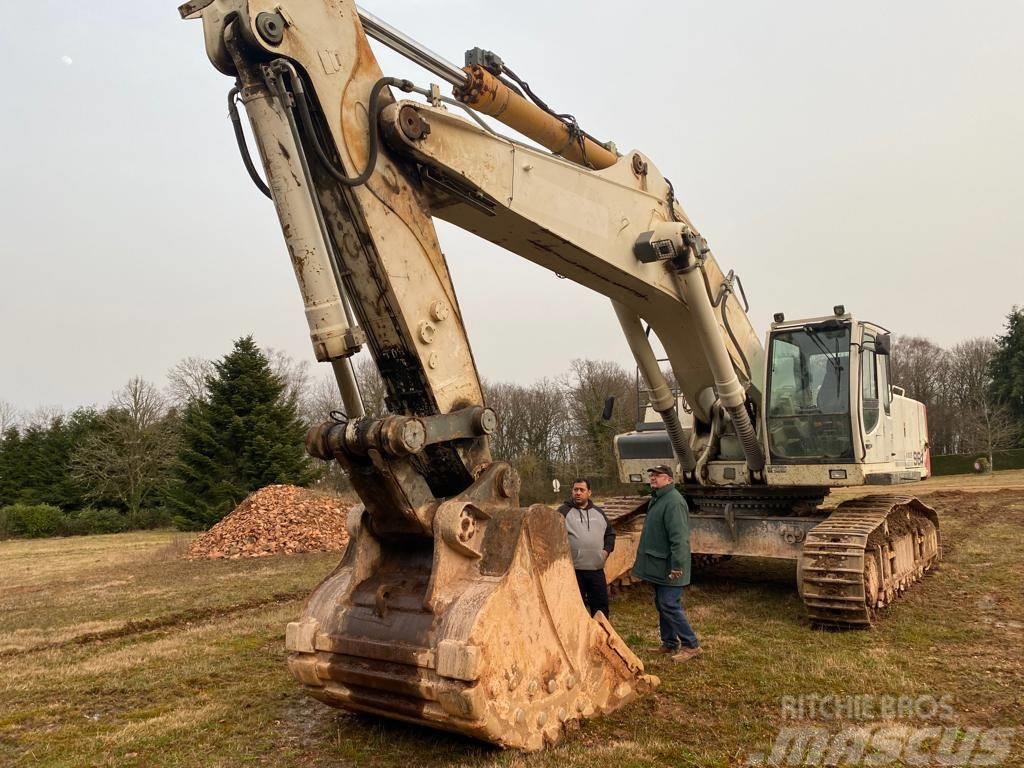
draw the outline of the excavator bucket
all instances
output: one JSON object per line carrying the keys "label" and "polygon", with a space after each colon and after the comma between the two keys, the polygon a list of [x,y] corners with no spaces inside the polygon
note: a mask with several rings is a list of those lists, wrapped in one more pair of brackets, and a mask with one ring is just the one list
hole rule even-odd
{"label": "excavator bucket", "polygon": [[313,696],[331,705],[455,731],[510,748],[536,750],[558,741],[573,721],[615,710],[658,684],[601,613],[591,620],[576,589],[566,530],[560,513],[540,504],[525,508],[455,499],[441,503],[434,515],[434,540],[397,541],[375,537],[367,513],[359,506],[350,513],[351,543],[339,567],[321,583],[309,601],[302,619],[287,626],[290,670]]}

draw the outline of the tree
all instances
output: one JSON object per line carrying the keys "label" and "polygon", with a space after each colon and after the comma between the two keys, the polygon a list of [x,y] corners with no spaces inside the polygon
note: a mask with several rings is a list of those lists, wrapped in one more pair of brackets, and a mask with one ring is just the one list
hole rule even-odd
{"label": "tree", "polygon": [[[1024,425],[1024,309],[1015,306],[1007,317],[1005,333],[996,339],[989,371],[991,380],[990,393],[994,402],[1005,408],[1018,427]],[[1024,441],[1024,433],[1018,432],[1018,442]]]}
{"label": "tree", "polygon": [[14,502],[18,489],[16,460],[19,453],[20,443],[20,434],[18,427],[20,420],[20,415],[15,407],[9,402],[0,400],[0,507]]}
{"label": "tree", "polygon": [[190,356],[179,361],[167,374],[168,382],[168,395],[173,405],[182,410],[195,401],[204,400],[208,397],[207,384],[208,379],[214,372],[213,362],[203,357]]}
{"label": "tree", "polygon": [[100,418],[97,427],[75,450],[72,459],[72,477],[88,489],[86,494],[94,500],[113,498],[126,508],[130,517],[137,518],[143,507],[169,486],[170,468],[177,450],[177,431],[174,418],[168,413],[167,403],[154,386],[138,377],[134,377],[119,391],[115,393],[111,404]]}
{"label": "tree", "polygon": [[0,438],[0,507],[14,503],[17,499],[20,488],[20,484],[18,478],[19,462],[21,455],[21,435],[17,428],[12,426],[5,430]]}
{"label": "tree", "polygon": [[9,429],[17,427],[21,419],[20,414],[14,405],[4,400],[0,400],[0,435],[6,434]]}
{"label": "tree", "polygon": [[272,371],[267,357],[256,345],[250,335],[235,341],[233,351],[214,364],[215,374],[207,379],[209,399],[192,402],[185,410],[182,425],[182,439],[174,471],[177,480],[170,496],[171,504],[180,514],[179,523],[193,527],[205,527],[215,523],[252,491],[270,484],[308,485],[318,474],[316,467],[307,458],[304,449],[305,426],[299,418],[295,394],[287,395],[285,383]]}
{"label": "tree", "polygon": [[892,383],[903,388],[907,396],[923,403],[927,410],[929,441],[935,453],[951,453],[959,450],[959,408],[954,406],[949,397],[950,361],[948,353],[926,338],[901,336],[892,345],[891,357]]}
{"label": "tree", "polygon": [[79,409],[66,415],[56,408],[38,409],[29,416],[21,428],[11,428],[5,433],[1,448],[0,470],[3,499],[8,503],[47,504],[67,510],[79,508],[87,503],[85,488],[71,475],[71,459],[73,451],[96,429],[99,418],[93,409]]}
{"label": "tree", "polygon": [[301,412],[305,408],[309,395],[309,360],[305,359],[297,361],[283,350],[268,347],[264,352],[272,372],[284,385],[284,399],[294,399]]}
{"label": "tree", "polygon": [[959,404],[960,424],[958,429],[961,440],[960,452],[983,452],[987,454],[990,467],[994,469],[994,451],[1008,448],[1015,444],[1020,432],[1020,426],[1016,423],[1008,406],[995,401],[991,377],[992,365],[997,349],[997,343],[987,338],[976,338],[959,343],[949,351],[950,369],[949,384],[951,401]]}
{"label": "tree", "polygon": [[364,409],[366,415],[376,418],[380,418],[388,414],[386,403],[387,391],[385,383],[373,359],[368,356],[362,356],[354,361],[354,374],[360,391]]}
{"label": "tree", "polygon": [[927,406],[931,406],[939,400],[942,394],[942,372],[947,364],[947,353],[928,339],[920,337],[901,336],[893,343],[890,357],[893,382],[904,389],[908,397],[921,401]]}
{"label": "tree", "polygon": [[[617,483],[618,473],[613,448],[613,439],[616,434],[630,431],[634,426],[636,410],[636,389],[634,377],[615,362],[576,359],[572,361],[569,375],[564,385],[568,409],[573,421],[576,443],[574,458],[577,472],[591,475],[608,483]],[[616,402],[611,421],[605,422],[601,417],[607,397],[616,397]]]}

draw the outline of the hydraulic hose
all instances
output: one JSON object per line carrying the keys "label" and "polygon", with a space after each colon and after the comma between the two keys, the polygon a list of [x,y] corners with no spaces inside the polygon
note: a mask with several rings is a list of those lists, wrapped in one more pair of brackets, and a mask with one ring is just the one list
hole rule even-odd
{"label": "hydraulic hose", "polygon": [[726,410],[730,416],[743,448],[744,455],[749,469],[756,472],[763,470],[765,463],[763,451],[744,403],[736,406],[726,406]]}
{"label": "hydraulic hose", "polygon": [[323,167],[336,182],[347,187],[355,187],[366,183],[374,171],[380,147],[378,120],[381,95],[385,87],[392,86],[406,92],[417,90],[414,83],[407,80],[388,77],[384,77],[375,82],[371,89],[368,108],[369,122],[369,146],[366,164],[362,172],[351,178],[341,171],[328,156],[316,128],[302,80],[293,66],[284,60],[277,60],[270,67],[289,73],[295,101],[304,132],[310,139],[317,157]]}
{"label": "hydraulic hose", "polygon": [[270,190],[257,171],[252,159],[241,124],[241,119],[235,101],[241,89],[236,86],[229,91],[228,98],[229,114],[240,153],[245,167],[251,179],[260,192],[268,198],[272,198]]}
{"label": "hydraulic hose", "polygon": [[713,297],[709,295],[704,282],[699,257],[696,253],[692,253],[693,263],[681,269],[673,270],[682,295],[690,304],[699,340],[714,378],[718,396],[731,419],[742,446],[748,469],[753,472],[763,471],[765,464],[764,454],[746,408],[746,393],[736,374],[732,361],[722,337],[713,305]]}

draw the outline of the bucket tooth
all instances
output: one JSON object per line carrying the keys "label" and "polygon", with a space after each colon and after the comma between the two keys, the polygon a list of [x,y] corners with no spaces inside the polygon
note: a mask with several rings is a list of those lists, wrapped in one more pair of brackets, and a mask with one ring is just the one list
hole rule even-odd
{"label": "bucket tooth", "polygon": [[535,750],[558,741],[573,721],[614,711],[658,684],[602,614],[589,618],[577,591],[564,523],[558,513],[543,505],[519,508],[456,499],[441,503],[433,517],[433,540],[386,540],[375,536],[361,507],[350,512],[350,546],[337,570],[324,580],[310,599],[302,620],[288,625],[289,666],[296,678],[317,698],[331,705],[408,721],[469,735],[504,747]]}

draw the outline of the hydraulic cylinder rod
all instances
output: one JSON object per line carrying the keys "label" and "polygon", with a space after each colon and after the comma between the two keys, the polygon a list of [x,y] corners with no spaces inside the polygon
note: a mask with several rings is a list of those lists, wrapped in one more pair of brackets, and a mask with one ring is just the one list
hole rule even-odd
{"label": "hydraulic cylinder rod", "polygon": [[618,159],[617,154],[589,138],[512,90],[489,72],[478,66],[461,69],[364,9],[356,7],[366,35],[423,67],[454,86],[456,97],[469,107],[494,118],[567,160],[594,169],[602,169],[612,166]]}
{"label": "hydraulic cylinder rod", "polygon": [[616,153],[597,143],[577,130],[573,130],[564,122],[513,91],[488,71],[478,66],[466,67],[469,79],[465,86],[455,87],[455,96],[469,107],[493,117],[511,128],[537,142],[555,154],[575,163],[594,169],[608,168],[618,160]]}
{"label": "hydraulic cylinder rod", "polygon": [[765,460],[763,452],[747,410],[745,389],[737,377],[731,358],[723,340],[724,332],[720,327],[698,266],[693,265],[686,269],[675,272],[681,293],[690,306],[698,336],[708,364],[714,376],[717,395],[726,411],[730,416],[742,446],[748,468],[755,473],[764,470]]}
{"label": "hydraulic cylinder rod", "polygon": [[358,14],[366,35],[421,66],[454,86],[464,86],[468,80],[467,74],[463,70],[364,9],[357,6]]}
{"label": "hydraulic cylinder rod", "polygon": [[331,362],[347,413],[353,417],[363,415],[363,407],[352,369],[350,357],[353,351],[348,342],[352,328],[332,266],[330,253],[312,191],[308,169],[293,126],[286,118],[280,100],[273,97],[265,82],[252,71],[239,67],[243,85],[241,94],[267,174],[267,181],[285,236],[305,308],[312,343],[317,360]]}

